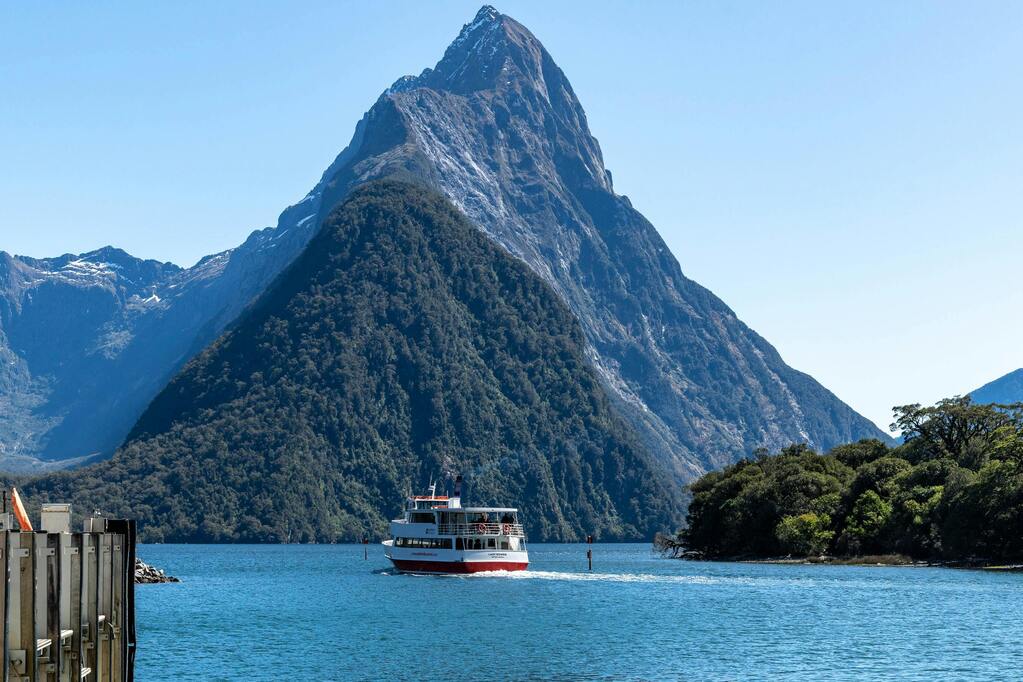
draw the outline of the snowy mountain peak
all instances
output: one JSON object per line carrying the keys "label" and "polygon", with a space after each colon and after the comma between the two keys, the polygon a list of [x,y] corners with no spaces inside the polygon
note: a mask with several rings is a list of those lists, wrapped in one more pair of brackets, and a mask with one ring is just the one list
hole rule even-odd
{"label": "snowy mountain peak", "polygon": [[477,23],[485,21],[490,21],[498,18],[502,16],[500,12],[491,5],[483,5],[476,15],[473,23]]}
{"label": "snowy mountain peak", "polygon": [[500,23],[502,16],[493,6],[488,5],[484,5],[478,12],[474,18],[470,23],[464,25],[459,35],[452,44],[452,48],[458,46],[470,39],[479,29],[484,28],[491,29]]}
{"label": "snowy mountain peak", "polygon": [[408,91],[413,89],[418,86],[419,77],[411,75],[405,75],[398,79],[386,90],[384,94],[389,94]]}

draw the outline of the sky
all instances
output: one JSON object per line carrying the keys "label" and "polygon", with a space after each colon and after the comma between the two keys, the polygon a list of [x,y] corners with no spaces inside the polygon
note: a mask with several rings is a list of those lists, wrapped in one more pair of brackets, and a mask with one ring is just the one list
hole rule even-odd
{"label": "sky", "polygon": [[[532,29],[573,83],[617,186],[655,225],[689,276],[714,291],[751,327],[774,344],[789,364],[812,375],[857,410],[884,427],[891,421],[891,406],[961,394],[1023,365],[1023,352],[1023,2],[884,2],[507,2],[496,6]],[[222,2],[211,3],[6,3],[0,6],[0,251],[40,257],[115,245],[137,256],[190,265],[204,255],[236,246],[304,195],[350,138],[356,122],[392,81],[434,64],[480,2]]]}

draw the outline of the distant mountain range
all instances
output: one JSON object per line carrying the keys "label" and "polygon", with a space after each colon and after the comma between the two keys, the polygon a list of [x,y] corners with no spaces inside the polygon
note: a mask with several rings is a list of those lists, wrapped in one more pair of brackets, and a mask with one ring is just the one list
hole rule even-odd
{"label": "distant mountain range", "polygon": [[296,227],[301,218],[292,209],[281,215],[281,228],[257,231],[236,249],[206,257],[191,268],[137,259],[111,246],[84,254],[45,259],[0,254],[0,415],[0,469],[26,471],[57,468],[93,457],[109,456],[122,441],[148,403],[187,361],[217,337],[305,245],[313,230],[311,219]]}
{"label": "distant mountain range", "polygon": [[304,199],[283,212],[276,227],[255,232],[238,248],[206,258],[190,269],[135,259],[115,249],[42,260],[0,254],[0,403],[6,416],[0,424],[0,466],[38,469],[115,451],[154,398],[186,362],[215,340],[306,246],[335,206],[371,179],[397,178],[439,191],[492,241],[523,262],[553,289],[576,318],[585,338],[582,351],[616,409],[661,467],[681,481],[765,447],[773,449],[798,441],[825,449],[842,442],[886,435],[807,375],[788,367],[770,344],[746,326],[714,294],[687,278],[653,226],[613,189],[612,179],[569,81],[537,39],[518,22],[486,6],[462,30],[435,68],[400,79],[386,90],[358,124],[351,142]]}
{"label": "distant mountain range", "polygon": [[970,397],[977,403],[992,403],[1007,404],[1019,402],[1023,402],[1023,367],[1007,374],[986,384],[970,393]]}

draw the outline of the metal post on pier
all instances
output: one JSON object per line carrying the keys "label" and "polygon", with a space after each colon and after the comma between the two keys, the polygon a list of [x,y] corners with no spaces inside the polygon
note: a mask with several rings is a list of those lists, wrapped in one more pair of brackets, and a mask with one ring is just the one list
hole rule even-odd
{"label": "metal post on pier", "polygon": [[588,550],[587,548],[588,570],[592,572],[592,547],[593,539],[592,535],[588,535],[587,538]]}

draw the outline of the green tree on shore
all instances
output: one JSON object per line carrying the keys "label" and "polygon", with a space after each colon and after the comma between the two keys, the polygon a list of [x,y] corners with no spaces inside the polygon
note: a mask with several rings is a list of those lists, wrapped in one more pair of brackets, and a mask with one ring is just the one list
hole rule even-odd
{"label": "green tree on shore", "polygon": [[782,548],[793,554],[805,556],[819,555],[826,551],[834,535],[833,531],[829,530],[832,521],[829,516],[808,512],[804,514],[785,516],[775,529],[775,534]]}
{"label": "green tree on shore", "polygon": [[884,554],[902,554],[921,559],[1023,560],[1023,405],[976,405],[967,397],[955,397],[926,408],[915,404],[896,407],[894,426],[902,430],[905,443],[893,448],[873,439],[842,445],[822,456],[804,445],[789,446],[773,457],[760,453],[719,471],[709,473],[693,484],[686,527],[673,537],[661,536],[662,547],[694,550],[710,557],[747,557]]}

